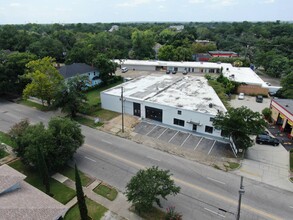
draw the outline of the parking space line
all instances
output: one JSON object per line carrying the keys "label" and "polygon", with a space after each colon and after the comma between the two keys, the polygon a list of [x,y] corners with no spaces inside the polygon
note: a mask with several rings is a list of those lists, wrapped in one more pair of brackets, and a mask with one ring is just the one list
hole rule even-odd
{"label": "parking space line", "polygon": [[203,138],[202,136],[199,142],[198,142],[194,149],[195,151],[196,149],[199,145]]}
{"label": "parking space line", "polygon": [[179,131],[178,130],[168,142],[169,144],[171,140],[176,136]]}
{"label": "parking space line", "polygon": [[218,213],[207,208],[204,208],[205,210],[210,212],[223,218],[225,218],[225,216]]}
{"label": "parking space line", "polygon": [[208,156],[210,154],[216,142],[215,140],[214,142],[208,153]]}
{"label": "parking space line", "polygon": [[158,139],[163,135],[168,128],[164,128],[166,129],[156,138]]}
{"label": "parking space line", "polygon": [[156,125],[156,126],[152,128],[149,132],[145,134],[146,136],[154,130],[158,125]]}
{"label": "parking space line", "polygon": [[189,133],[189,134],[185,140],[184,140],[180,146],[181,148],[190,136],[192,134],[190,133]]}

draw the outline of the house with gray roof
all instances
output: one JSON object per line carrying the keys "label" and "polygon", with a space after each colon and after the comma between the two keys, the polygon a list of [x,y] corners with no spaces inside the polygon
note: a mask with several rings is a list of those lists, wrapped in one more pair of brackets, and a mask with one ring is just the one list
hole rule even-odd
{"label": "house with gray roof", "polygon": [[59,73],[63,76],[65,80],[72,77],[78,76],[88,76],[88,79],[87,86],[90,87],[97,85],[101,83],[101,80],[99,76],[100,74],[98,70],[94,67],[86,64],[84,63],[74,63],[72,64],[63,66],[58,69]]}
{"label": "house with gray roof", "polygon": [[53,220],[57,220],[67,212],[68,208],[51,197],[27,183],[23,180],[27,177],[26,176],[5,164],[5,165],[0,166],[0,219],[11,220]]}

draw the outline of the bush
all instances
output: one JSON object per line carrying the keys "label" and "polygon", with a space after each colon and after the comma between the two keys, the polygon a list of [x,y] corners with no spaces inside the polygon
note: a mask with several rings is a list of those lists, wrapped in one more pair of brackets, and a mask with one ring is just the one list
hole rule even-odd
{"label": "bush", "polygon": [[182,219],[182,215],[179,213],[175,211],[175,206],[170,206],[172,207],[168,207],[167,210],[166,216],[165,219],[168,220],[180,220]]}
{"label": "bush", "polygon": [[270,108],[265,108],[262,110],[262,114],[263,114],[265,119],[269,122],[272,122],[272,120],[271,116],[272,112]]}

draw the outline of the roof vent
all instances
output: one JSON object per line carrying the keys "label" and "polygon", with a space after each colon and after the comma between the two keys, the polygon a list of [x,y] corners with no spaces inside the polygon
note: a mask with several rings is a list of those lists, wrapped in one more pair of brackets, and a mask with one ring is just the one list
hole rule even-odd
{"label": "roof vent", "polygon": [[209,107],[212,108],[213,106],[213,104],[211,103],[209,103]]}

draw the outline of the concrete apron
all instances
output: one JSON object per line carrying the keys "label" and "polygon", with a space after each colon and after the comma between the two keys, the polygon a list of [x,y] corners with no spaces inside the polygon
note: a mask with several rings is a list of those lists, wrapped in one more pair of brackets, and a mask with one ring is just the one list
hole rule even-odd
{"label": "concrete apron", "polygon": [[246,159],[243,160],[240,169],[233,171],[233,173],[270,185],[293,192],[293,184],[289,180],[289,152],[281,145],[274,147],[266,145],[255,145],[247,150],[246,155]]}

